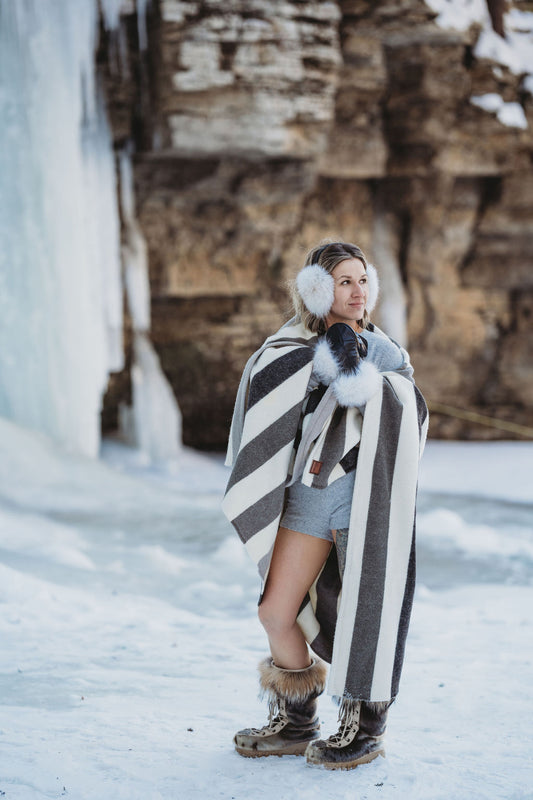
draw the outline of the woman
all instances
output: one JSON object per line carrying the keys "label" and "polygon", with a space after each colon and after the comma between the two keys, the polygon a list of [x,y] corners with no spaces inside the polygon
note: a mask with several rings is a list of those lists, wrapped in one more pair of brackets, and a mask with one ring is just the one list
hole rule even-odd
{"label": "woman", "polygon": [[[417,467],[427,428],[427,407],[413,380],[407,353],[370,322],[369,315],[377,301],[378,283],[376,272],[356,245],[337,241],[310,250],[293,290],[295,316],[266,342],[248,361],[239,386],[231,430],[227,463],[233,467],[222,506],[257,565],[263,581],[258,614],[268,636],[271,654],[259,664],[260,686],[269,699],[269,721],[263,728],[238,731],[233,742],[242,756],[306,754],[307,762],[347,770],[384,753],[382,745],[388,707],[397,693],[414,587],[414,528]],[[327,691],[340,701],[339,732],[321,741],[315,701],[325,688],[326,668],[323,659],[331,664]]]}

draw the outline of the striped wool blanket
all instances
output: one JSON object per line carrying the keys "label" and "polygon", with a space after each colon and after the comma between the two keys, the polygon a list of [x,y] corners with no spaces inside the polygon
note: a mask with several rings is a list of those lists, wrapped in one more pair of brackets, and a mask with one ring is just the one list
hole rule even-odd
{"label": "striped wool blanket", "polygon": [[336,548],[332,548],[324,567],[303,602],[297,621],[313,651],[331,664],[327,693],[334,696],[371,701],[388,701],[397,695],[414,590],[415,572],[415,507],[419,458],[425,442],[428,421],[427,408],[423,398],[405,370],[381,373],[364,407],[347,409],[355,417],[342,428],[343,436],[329,434],[339,413],[338,402],[330,385],[311,414],[305,406],[311,389],[317,384],[312,371],[319,340],[294,318],[269,339],[247,362],[237,396],[226,463],[233,467],[221,507],[258,567],[264,589],[287,488],[293,476],[296,437],[301,435],[301,416],[305,412],[309,448],[328,440],[337,442],[336,459],[347,457],[359,441],[356,473],[344,568],[340,570]]}

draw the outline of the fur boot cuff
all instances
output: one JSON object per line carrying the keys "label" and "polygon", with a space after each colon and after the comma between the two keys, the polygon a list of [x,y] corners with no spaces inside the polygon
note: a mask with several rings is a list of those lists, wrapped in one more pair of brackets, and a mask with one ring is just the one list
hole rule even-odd
{"label": "fur boot cuff", "polygon": [[304,669],[296,670],[290,670],[277,667],[269,655],[259,663],[258,667],[260,675],[260,686],[263,694],[267,695],[269,699],[274,700],[281,697],[290,702],[306,702],[312,695],[316,696],[324,691],[326,682],[327,669],[325,663],[318,658],[314,658],[310,666]]}

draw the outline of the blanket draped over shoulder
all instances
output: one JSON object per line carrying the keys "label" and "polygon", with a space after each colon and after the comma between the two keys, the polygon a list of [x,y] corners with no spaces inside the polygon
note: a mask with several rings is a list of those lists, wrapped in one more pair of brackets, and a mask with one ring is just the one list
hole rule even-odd
{"label": "blanket draped over shoulder", "polygon": [[[326,563],[301,606],[297,621],[313,651],[331,664],[328,693],[334,696],[371,701],[388,701],[397,695],[414,590],[415,574],[415,509],[419,458],[424,445],[428,421],[427,408],[419,389],[399,371],[383,372],[377,388],[363,410],[344,571],[341,579],[336,550],[333,546]],[[283,509],[286,487],[290,482],[295,440],[305,400],[310,390],[317,337],[293,319],[267,340],[246,364],[237,396],[226,463],[233,466],[222,507],[258,568],[264,587]],[[338,404],[333,394],[327,391],[316,413],[315,433],[327,426]]]}

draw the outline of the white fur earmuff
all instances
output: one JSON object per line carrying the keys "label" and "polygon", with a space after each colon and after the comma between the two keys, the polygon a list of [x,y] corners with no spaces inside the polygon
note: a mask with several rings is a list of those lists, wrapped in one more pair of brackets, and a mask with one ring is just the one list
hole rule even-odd
{"label": "white fur earmuff", "polygon": [[304,267],[298,274],[296,280],[296,286],[299,294],[308,310],[317,317],[325,317],[329,312],[334,301],[334,277],[321,266],[315,263]]}
{"label": "white fur earmuff", "polygon": [[368,297],[366,305],[366,311],[370,314],[374,309],[378,300],[379,288],[379,277],[376,269],[372,264],[368,263],[367,266],[368,290]]}
{"label": "white fur earmuff", "polygon": [[[315,263],[304,267],[298,274],[296,280],[296,288],[308,310],[317,317],[326,317],[329,312],[334,301],[334,290],[335,286],[333,276],[320,265]],[[365,310],[370,314],[376,306],[379,292],[379,278],[375,268],[370,262],[367,266],[368,288],[368,297]]]}

